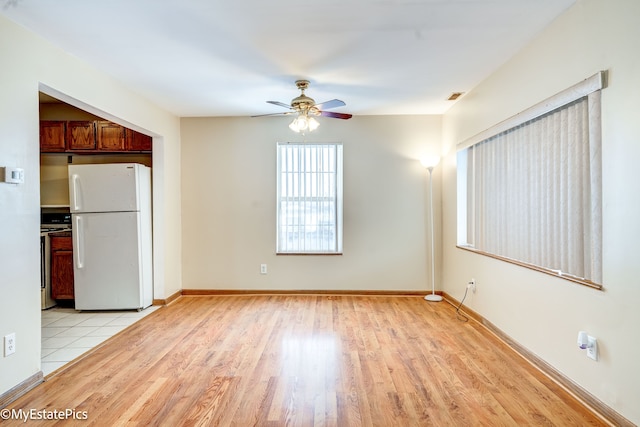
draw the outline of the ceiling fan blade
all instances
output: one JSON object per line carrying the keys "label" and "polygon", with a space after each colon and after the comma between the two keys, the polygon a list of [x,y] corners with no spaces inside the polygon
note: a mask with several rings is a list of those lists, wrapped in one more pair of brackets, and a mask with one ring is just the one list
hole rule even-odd
{"label": "ceiling fan blade", "polygon": [[275,101],[265,101],[268,103],[280,106],[286,108],[291,109],[293,108],[289,105],[281,102]]}
{"label": "ceiling fan blade", "polygon": [[335,118],[344,119],[350,119],[352,116],[352,114],[341,113],[337,112],[321,111],[320,114],[322,116]]}
{"label": "ceiling fan blade", "polygon": [[318,104],[314,106],[320,110],[325,109],[334,108],[347,105],[342,101],[337,99],[333,99],[333,100],[326,101],[322,103]]}
{"label": "ceiling fan blade", "polygon": [[257,117],[270,116],[288,115],[295,114],[294,110],[289,112],[272,113],[266,114],[255,115],[249,116],[253,118]]}

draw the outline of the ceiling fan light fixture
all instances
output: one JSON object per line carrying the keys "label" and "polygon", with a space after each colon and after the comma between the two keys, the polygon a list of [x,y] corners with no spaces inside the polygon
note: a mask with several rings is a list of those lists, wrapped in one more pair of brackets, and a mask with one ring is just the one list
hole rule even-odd
{"label": "ceiling fan light fixture", "polygon": [[300,132],[306,130],[308,127],[308,120],[306,116],[301,114],[295,118],[289,126],[290,129],[296,132]]}
{"label": "ceiling fan light fixture", "polygon": [[297,80],[296,85],[301,92],[300,95],[292,100],[290,105],[277,101],[266,101],[268,103],[289,109],[291,111],[280,113],[274,113],[257,115],[251,117],[256,117],[278,115],[285,115],[296,114],[294,120],[289,124],[289,128],[293,131],[299,133],[307,130],[310,132],[318,128],[320,124],[313,116],[320,116],[341,119],[349,119],[353,116],[351,114],[326,111],[328,109],[345,106],[344,102],[338,99],[329,100],[321,103],[317,103],[311,98],[306,96],[304,92],[309,87],[309,81],[305,80]]}
{"label": "ceiling fan light fixture", "polygon": [[300,114],[290,123],[289,128],[295,132],[299,132],[307,130],[312,131],[319,127],[319,122],[312,117],[309,117],[305,114]]}

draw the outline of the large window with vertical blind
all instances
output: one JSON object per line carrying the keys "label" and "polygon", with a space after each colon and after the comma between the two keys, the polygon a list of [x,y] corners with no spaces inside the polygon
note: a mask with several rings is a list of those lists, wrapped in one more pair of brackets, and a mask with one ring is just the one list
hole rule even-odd
{"label": "large window with vertical blind", "polygon": [[342,164],[343,152],[341,143],[277,143],[277,254],[342,254]]}
{"label": "large window with vertical blind", "polygon": [[462,143],[458,150],[457,166],[458,174],[458,242],[459,246],[595,287],[600,289],[602,281],[602,244],[600,90],[604,84],[604,73],[599,73],[482,134]]}

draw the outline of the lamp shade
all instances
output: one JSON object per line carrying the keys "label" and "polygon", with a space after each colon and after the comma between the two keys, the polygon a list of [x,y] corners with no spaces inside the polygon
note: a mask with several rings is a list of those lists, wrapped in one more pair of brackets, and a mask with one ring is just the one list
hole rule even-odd
{"label": "lamp shade", "polygon": [[439,156],[426,156],[422,158],[421,157],[420,161],[423,167],[427,169],[432,168],[433,168],[439,164],[440,158]]}
{"label": "lamp shade", "polygon": [[315,118],[311,117],[309,117],[308,120],[308,125],[309,131],[313,131],[319,127],[319,123]]}
{"label": "lamp shade", "polygon": [[300,128],[299,130],[297,126],[296,119],[289,124],[289,128],[293,131],[296,132],[300,132]]}

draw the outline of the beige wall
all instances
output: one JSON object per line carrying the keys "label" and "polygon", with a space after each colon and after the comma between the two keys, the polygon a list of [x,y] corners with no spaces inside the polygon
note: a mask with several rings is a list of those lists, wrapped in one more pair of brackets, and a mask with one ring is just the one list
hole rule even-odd
{"label": "beige wall", "polygon": [[[183,248],[183,287],[196,289],[377,290],[426,290],[429,285],[425,220],[427,185],[426,173],[417,159],[428,153],[440,154],[440,116],[366,116],[348,120],[322,119],[320,128],[306,137],[309,142],[335,141],[344,143],[344,256],[275,256],[276,192],[276,142],[301,141],[302,137],[288,130],[289,117],[241,118],[182,118]],[[261,262],[268,265],[268,275],[259,275]]]}
{"label": "beige wall", "polygon": [[[640,3],[636,0],[578,0],[575,6],[557,20],[527,47],[464,98],[445,116],[443,129],[445,148],[448,152],[443,173],[444,263],[444,291],[461,299],[466,281],[475,276],[478,291],[465,302],[517,341],[545,360],[601,400],[635,423],[640,425],[640,366],[637,361],[640,353],[640,310],[636,307],[640,297],[638,252],[637,243],[640,239],[640,199],[638,195],[638,179],[634,176],[640,156],[640,122],[636,105],[640,95],[640,56],[637,44],[640,39]],[[455,248],[456,206],[455,144],[594,74],[600,70],[609,70],[609,87],[602,91],[603,140],[604,290],[598,291]],[[598,339],[600,354],[599,362],[588,359],[576,344],[578,330],[585,330]]]}
{"label": "beige wall", "polygon": [[179,119],[154,106],[109,78],[0,16],[0,128],[0,166],[17,166],[25,170],[25,183],[18,185],[0,184],[0,328],[0,337],[12,332],[16,333],[16,353],[8,357],[0,356],[0,395],[40,371],[40,264],[39,243],[40,201],[39,168],[39,130],[38,91],[42,90],[94,114],[154,135],[154,244],[156,297],[161,298],[181,288],[180,255],[181,242],[180,229],[180,146]]}

